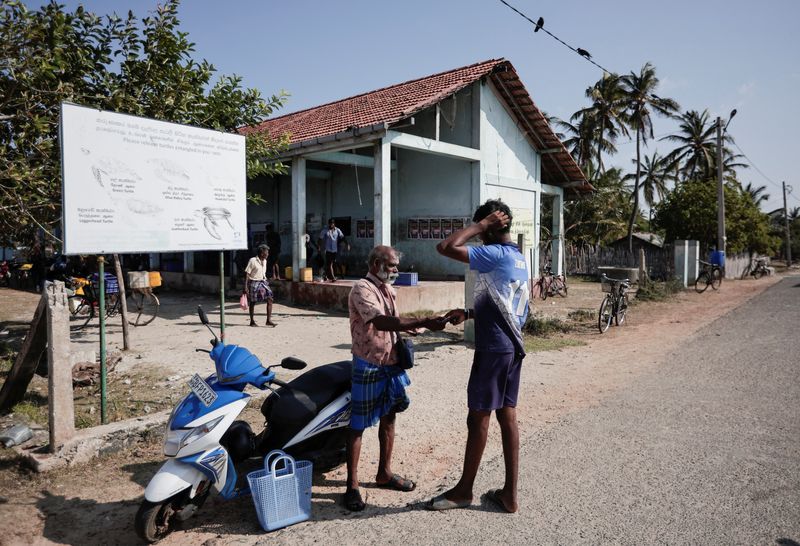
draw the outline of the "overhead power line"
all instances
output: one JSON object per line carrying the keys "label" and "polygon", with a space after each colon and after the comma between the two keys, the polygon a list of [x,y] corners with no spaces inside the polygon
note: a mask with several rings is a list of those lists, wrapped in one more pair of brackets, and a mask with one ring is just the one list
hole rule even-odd
{"label": "overhead power line", "polygon": [[[778,189],[782,191],[782,186],[770,178],[762,171],[759,168],[747,155],[736,142],[735,140],[731,139],[731,141],[748,163],[757,172],[766,180],[772,184]],[[797,197],[790,192],[789,191],[789,196],[793,197],[800,205],[800,198]]]}
{"label": "overhead power line", "polygon": [[535,27],[534,32],[542,31],[572,51],[580,56],[585,60],[599,68],[610,75],[612,72],[593,60],[592,55],[585,49],[578,47],[574,47],[567,43],[544,27],[544,21],[543,17],[539,17],[537,21],[533,20],[525,14],[504,0],[498,0],[503,4],[515,12],[530,23]]}

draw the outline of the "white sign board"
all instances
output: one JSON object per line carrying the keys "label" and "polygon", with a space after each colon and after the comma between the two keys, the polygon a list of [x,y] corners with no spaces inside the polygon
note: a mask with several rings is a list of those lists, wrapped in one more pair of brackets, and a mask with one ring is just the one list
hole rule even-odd
{"label": "white sign board", "polygon": [[62,183],[64,254],[123,253],[237,249],[247,248],[245,141],[243,136],[99,110],[63,103],[61,107]]}

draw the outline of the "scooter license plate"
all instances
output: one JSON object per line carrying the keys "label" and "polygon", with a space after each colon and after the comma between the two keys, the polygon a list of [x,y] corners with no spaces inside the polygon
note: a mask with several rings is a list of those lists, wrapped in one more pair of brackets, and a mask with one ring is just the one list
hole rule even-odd
{"label": "scooter license plate", "polygon": [[216,392],[197,374],[193,374],[195,375],[189,380],[188,384],[193,393],[194,393],[207,408],[214,403],[218,396]]}

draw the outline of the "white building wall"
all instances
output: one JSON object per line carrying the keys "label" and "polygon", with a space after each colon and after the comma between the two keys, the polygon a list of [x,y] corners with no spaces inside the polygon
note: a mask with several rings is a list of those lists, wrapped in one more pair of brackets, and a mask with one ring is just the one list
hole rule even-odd
{"label": "white building wall", "polygon": [[525,237],[525,254],[529,270],[538,271],[538,253],[530,251],[538,244],[539,222],[537,195],[541,193],[540,157],[503,103],[498,97],[496,89],[491,83],[485,83],[481,90],[481,134],[482,182],[489,198],[499,198],[508,204],[513,213],[512,234],[516,243],[516,233],[523,233]]}

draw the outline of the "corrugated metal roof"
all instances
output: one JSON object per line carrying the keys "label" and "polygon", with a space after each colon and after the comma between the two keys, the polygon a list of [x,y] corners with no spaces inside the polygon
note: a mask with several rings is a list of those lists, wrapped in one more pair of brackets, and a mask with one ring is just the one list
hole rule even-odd
{"label": "corrugated metal roof", "polygon": [[243,134],[266,131],[273,136],[288,134],[290,144],[299,151],[304,143],[346,131],[370,128],[380,124],[391,125],[409,117],[437,103],[482,78],[486,77],[490,79],[519,121],[519,128],[528,135],[537,150],[547,152],[542,154],[542,182],[564,187],[580,194],[593,189],[572,157],[555,134],[544,116],[531,99],[512,64],[504,59],[493,59],[471,65],[409,81],[267,120],[257,126],[241,128]]}

